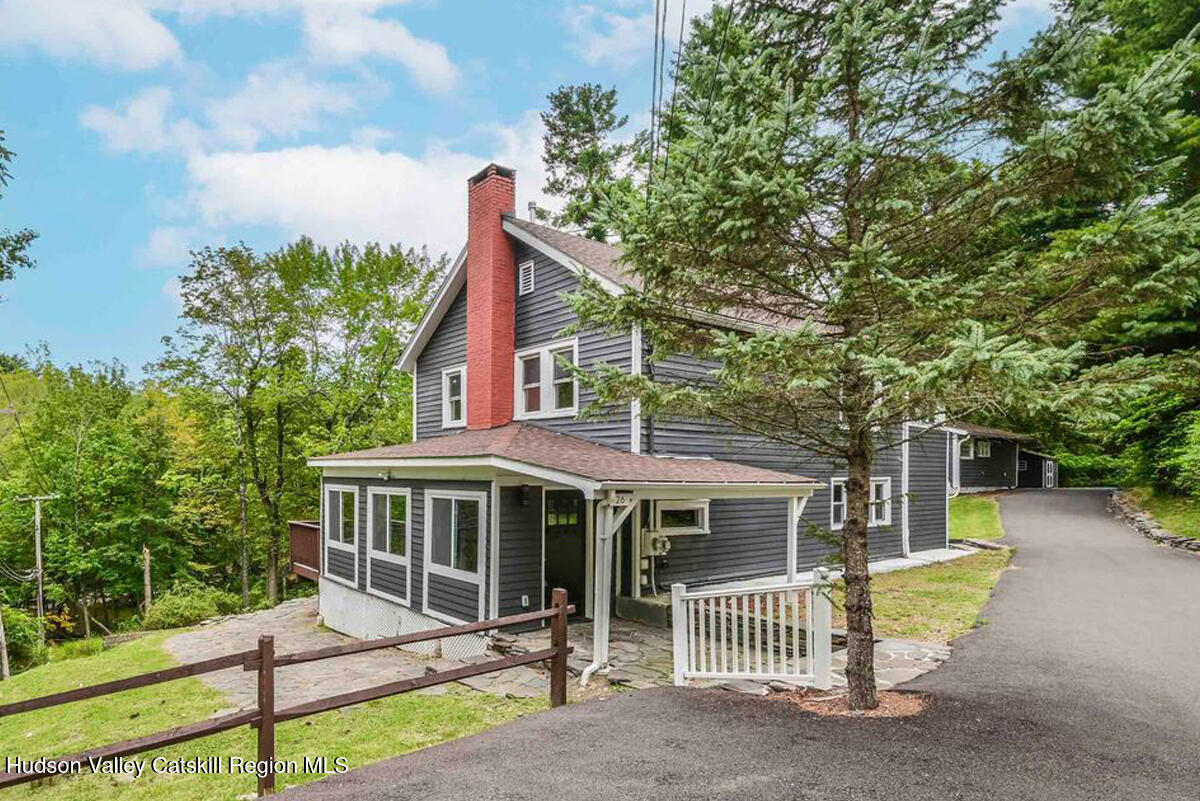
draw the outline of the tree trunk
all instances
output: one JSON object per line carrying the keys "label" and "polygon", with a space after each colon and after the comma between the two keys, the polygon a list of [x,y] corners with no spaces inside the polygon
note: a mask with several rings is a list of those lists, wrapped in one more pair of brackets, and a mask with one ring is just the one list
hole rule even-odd
{"label": "tree trunk", "polygon": [[152,601],[151,560],[150,550],[147,545],[143,545],[142,553],[143,569],[143,613],[149,613]]}
{"label": "tree trunk", "polygon": [[0,607],[0,680],[8,680],[10,676],[10,672],[7,648],[6,638],[3,624],[2,607]]}
{"label": "tree trunk", "polygon": [[91,639],[91,621],[90,612],[86,598],[81,597],[78,602],[83,615],[84,631],[85,639]]}
{"label": "tree trunk", "polygon": [[239,498],[241,541],[240,568],[241,590],[243,607],[248,609],[250,605],[249,572],[249,544],[247,494],[246,481],[243,474],[239,480]]}
{"label": "tree trunk", "polygon": [[842,531],[842,556],[844,568],[845,604],[847,623],[847,659],[845,668],[849,692],[849,707],[855,710],[873,709],[878,705],[873,662],[873,616],[870,589],[868,532],[871,453],[870,433],[853,435],[848,460],[848,478],[846,488],[847,514]]}
{"label": "tree trunk", "polygon": [[267,577],[267,595],[269,603],[273,606],[278,602],[278,588],[277,584],[278,570],[278,558],[279,550],[277,537],[274,531],[272,531],[268,552]]}

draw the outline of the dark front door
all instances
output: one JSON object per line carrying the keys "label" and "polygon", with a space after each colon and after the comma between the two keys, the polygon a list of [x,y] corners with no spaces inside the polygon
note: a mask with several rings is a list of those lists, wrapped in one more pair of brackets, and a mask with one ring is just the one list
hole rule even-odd
{"label": "dark front door", "polygon": [[545,603],[549,607],[551,591],[556,587],[567,589],[569,601],[576,606],[577,614],[582,614],[584,607],[586,578],[585,505],[582,493],[573,490],[563,491],[545,491],[544,502],[545,526]]}

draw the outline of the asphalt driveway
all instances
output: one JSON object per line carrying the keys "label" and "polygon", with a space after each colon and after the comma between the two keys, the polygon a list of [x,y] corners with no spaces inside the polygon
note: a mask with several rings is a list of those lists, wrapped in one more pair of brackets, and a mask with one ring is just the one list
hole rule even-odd
{"label": "asphalt driveway", "polygon": [[1101,491],[1020,492],[1002,499],[1003,520],[1018,554],[985,612],[987,625],[960,640],[949,664],[907,686],[934,692],[936,701],[931,711],[912,719],[828,719],[799,713],[787,704],[716,690],[648,690],[552,711],[288,792],[284,797],[325,801],[391,799],[828,799],[1200,799],[1200,557],[1155,546],[1107,516]]}

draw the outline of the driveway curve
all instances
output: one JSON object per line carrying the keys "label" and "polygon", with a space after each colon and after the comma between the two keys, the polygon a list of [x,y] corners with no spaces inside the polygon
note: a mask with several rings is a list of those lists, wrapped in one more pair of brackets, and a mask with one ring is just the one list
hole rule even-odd
{"label": "driveway curve", "polygon": [[1018,553],[984,612],[987,625],[959,640],[950,663],[906,686],[931,692],[936,700],[930,712],[910,719],[832,719],[797,713],[790,705],[721,691],[662,688],[554,710],[466,738],[288,791],[286,798],[357,801],[404,799],[814,799],[1190,799],[1200,799],[1200,557],[1153,545],[1106,514],[1103,492],[1062,490],[1008,494],[1000,500],[1004,525]]}

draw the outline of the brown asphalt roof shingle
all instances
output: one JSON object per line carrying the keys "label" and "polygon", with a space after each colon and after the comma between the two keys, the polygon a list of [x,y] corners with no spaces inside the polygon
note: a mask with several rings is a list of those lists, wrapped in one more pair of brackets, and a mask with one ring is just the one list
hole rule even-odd
{"label": "brown asphalt roof shingle", "polygon": [[812,479],[793,474],[711,459],[689,459],[635,454],[529,424],[514,422],[497,428],[463,431],[452,435],[425,439],[409,444],[387,446],[320,457],[314,461],[343,461],[349,464],[359,460],[390,459],[458,458],[496,456],[534,466],[563,472],[598,482],[625,483],[736,484],[804,485],[819,483]]}
{"label": "brown asphalt roof shingle", "polygon": [[972,437],[1009,439],[1019,441],[1028,441],[1033,440],[1031,436],[1002,429],[983,426],[957,421],[946,421],[946,426],[964,431]]}

